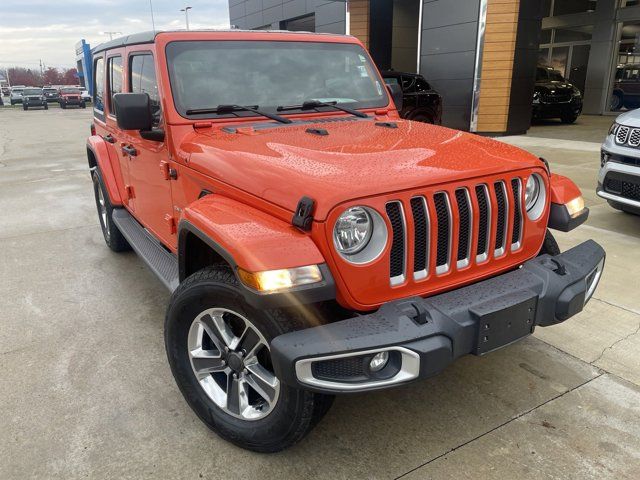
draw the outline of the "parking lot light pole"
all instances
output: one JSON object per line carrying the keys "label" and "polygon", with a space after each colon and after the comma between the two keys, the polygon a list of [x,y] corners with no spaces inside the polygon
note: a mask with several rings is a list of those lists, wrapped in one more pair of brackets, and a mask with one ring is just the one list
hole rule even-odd
{"label": "parking lot light pole", "polygon": [[186,7],[180,10],[180,11],[185,13],[186,27],[187,30],[189,30],[189,22],[188,11],[193,8],[190,6],[184,6]]}

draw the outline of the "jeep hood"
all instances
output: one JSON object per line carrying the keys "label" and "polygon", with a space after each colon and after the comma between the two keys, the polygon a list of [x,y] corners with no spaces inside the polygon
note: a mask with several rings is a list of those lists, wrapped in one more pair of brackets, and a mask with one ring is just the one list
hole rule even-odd
{"label": "jeep hood", "polygon": [[[338,117],[340,121],[299,122],[289,125],[265,123],[243,128],[194,131],[186,136],[180,146],[181,154],[187,158],[191,168],[255,195],[293,212],[302,196],[309,196],[316,201],[315,220],[323,221],[333,207],[345,201],[403,190],[440,184],[542,165],[536,157],[508,144],[475,135],[428,124],[399,120],[395,121],[396,128],[376,125],[375,120]],[[321,134],[310,132],[309,129],[324,129]]]}

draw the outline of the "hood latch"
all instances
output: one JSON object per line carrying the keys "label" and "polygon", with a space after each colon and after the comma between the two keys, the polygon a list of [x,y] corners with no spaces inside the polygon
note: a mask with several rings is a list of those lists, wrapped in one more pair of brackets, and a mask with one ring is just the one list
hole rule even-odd
{"label": "hood latch", "polygon": [[299,201],[292,219],[292,225],[299,228],[304,231],[310,231],[312,226],[313,218],[313,211],[315,206],[315,202],[312,198],[304,196]]}

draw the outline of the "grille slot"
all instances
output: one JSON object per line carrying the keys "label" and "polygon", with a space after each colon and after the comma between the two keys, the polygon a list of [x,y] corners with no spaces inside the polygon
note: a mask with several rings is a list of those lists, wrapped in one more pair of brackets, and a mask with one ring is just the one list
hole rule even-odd
{"label": "grille slot", "polygon": [[478,241],[476,253],[476,261],[481,262],[488,258],[489,246],[489,242],[491,227],[490,205],[488,189],[486,185],[476,185],[475,191],[479,209],[478,213],[479,219],[479,224]]}
{"label": "grille slot", "polygon": [[414,279],[419,280],[427,277],[428,273],[429,245],[429,216],[425,197],[413,197],[410,202],[414,224]]}
{"label": "grille slot", "polygon": [[617,131],[615,139],[616,139],[616,143],[621,144],[625,144],[629,136],[630,130],[630,128],[625,126],[620,126]]}
{"label": "grille slot", "polygon": [[494,188],[497,205],[497,226],[495,247],[495,251],[494,253],[495,257],[501,257],[505,252],[507,230],[507,218],[508,206],[504,183],[500,181],[494,183]]}
{"label": "grille slot", "polygon": [[389,218],[392,228],[392,244],[390,254],[390,274],[392,286],[403,283],[405,278],[406,250],[406,237],[404,216],[401,203],[397,201],[387,203],[386,208],[386,212]]}
{"label": "grille slot", "polygon": [[511,184],[513,193],[514,213],[514,220],[512,232],[511,247],[512,250],[516,250],[520,247],[522,231],[522,212],[521,189],[521,182],[519,178],[515,178],[511,180]]}
{"label": "grille slot", "polygon": [[466,188],[457,189],[455,193],[459,218],[459,230],[457,258],[457,267],[460,268],[466,267],[469,263],[473,222],[471,210],[471,203],[469,194]]}
{"label": "grille slot", "polygon": [[443,192],[439,192],[434,195],[434,202],[436,210],[437,220],[437,239],[436,262],[436,274],[446,273],[449,269],[449,264],[451,244],[451,210],[447,194]]}
{"label": "grille slot", "polygon": [[628,142],[629,146],[634,147],[638,147],[640,144],[640,129],[632,129],[629,136]]}

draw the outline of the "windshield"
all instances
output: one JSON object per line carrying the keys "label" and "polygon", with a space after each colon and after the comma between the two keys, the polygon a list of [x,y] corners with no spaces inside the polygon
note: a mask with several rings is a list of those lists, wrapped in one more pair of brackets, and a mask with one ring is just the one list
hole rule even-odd
{"label": "windshield", "polygon": [[80,92],[78,89],[70,88],[63,88],[65,89],[61,89],[61,93],[68,94],[80,94]]}
{"label": "windshield", "polygon": [[315,100],[338,103],[353,108],[373,108],[388,105],[388,98],[383,84],[364,50],[359,45],[332,43],[253,41],[188,41],[169,43],[166,50],[172,91],[176,108],[183,117],[193,118],[230,116],[255,116],[255,113],[243,111],[232,112],[187,114],[187,110],[214,109],[219,105],[243,105],[275,112],[278,106],[301,105],[304,101]]}
{"label": "windshield", "polygon": [[13,93],[22,93],[23,91],[23,89],[21,88],[14,88],[10,91]]}
{"label": "windshield", "polygon": [[42,90],[40,89],[27,89],[23,90],[23,95],[42,95]]}
{"label": "windshield", "polygon": [[56,93],[56,90],[55,89],[51,89],[47,88],[49,89],[44,89],[44,92],[47,93]]}

